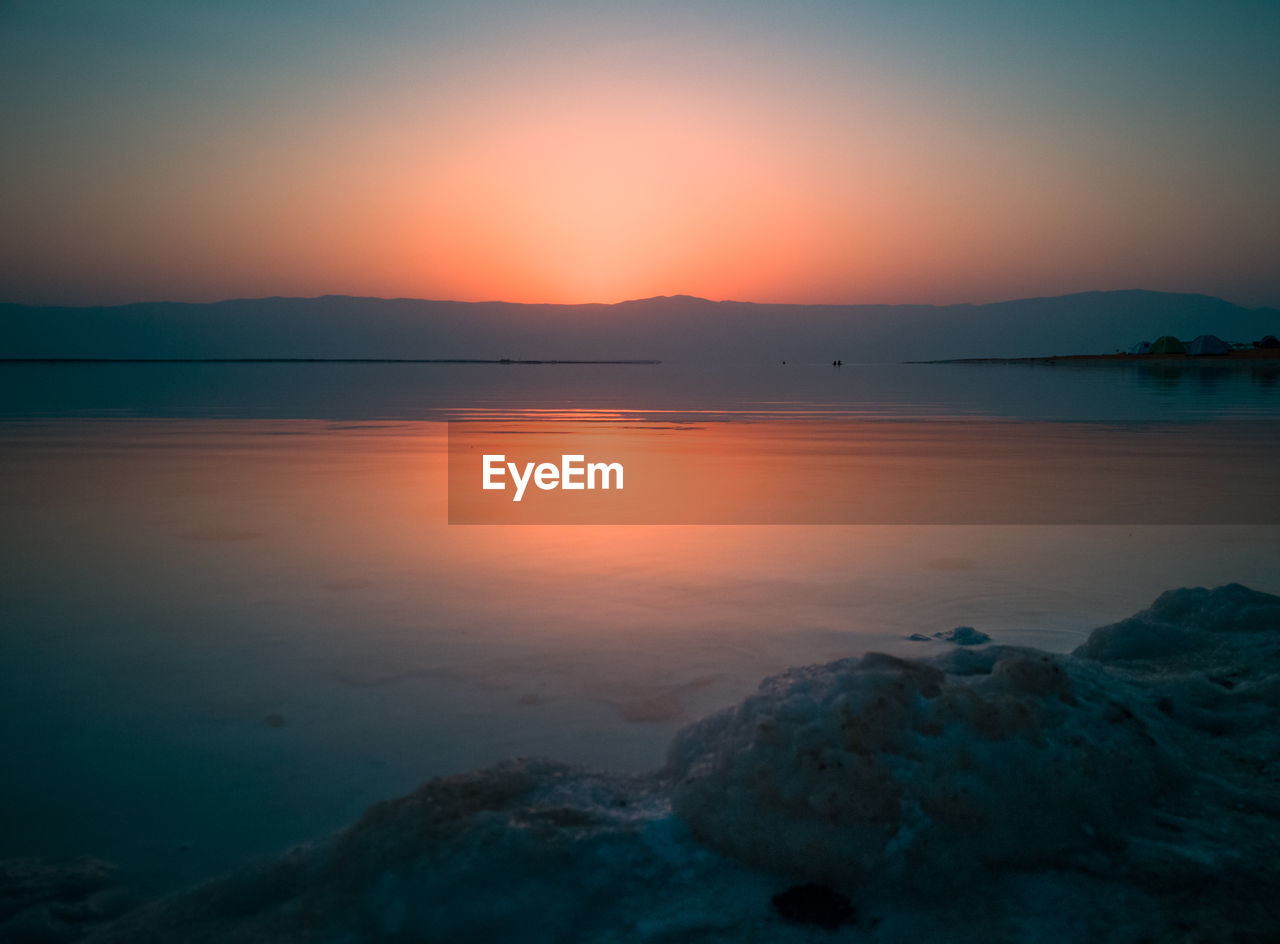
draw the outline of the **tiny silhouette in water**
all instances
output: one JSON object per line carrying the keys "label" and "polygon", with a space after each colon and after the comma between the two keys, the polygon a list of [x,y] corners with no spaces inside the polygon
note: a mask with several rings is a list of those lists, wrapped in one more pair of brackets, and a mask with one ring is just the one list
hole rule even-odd
{"label": "tiny silhouette in water", "polygon": [[839,359],[833,360],[832,365],[833,366],[839,367],[843,366],[843,361]]}

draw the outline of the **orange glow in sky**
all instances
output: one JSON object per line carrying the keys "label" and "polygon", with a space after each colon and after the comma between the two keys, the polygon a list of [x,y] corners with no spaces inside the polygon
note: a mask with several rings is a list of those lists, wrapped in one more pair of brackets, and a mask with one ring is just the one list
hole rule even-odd
{"label": "orange glow in sky", "polygon": [[526,302],[608,302],[667,293],[779,302],[961,302],[1121,288],[1206,292],[1247,304],[1280,304],[1280,191],[1274,171],[1280,86],[1272,51],[1280,17],[1264,4],[1225,18],[1186,9],[1153,18],[1100,3],[1011,19],[997,3],[906,14],[897,4],[599,4],[586,1],[525,5],[486,0],[470,4],[385,3],[347,21],[286,2],[250,12],[143,2],[109,14],[89,3],[68,16],[35,4],[10,11],[0,33],[0,67],[15,94],[0,105],[9,143],[0,158],[4,189],[0,301],[79,304],[331,293]]}

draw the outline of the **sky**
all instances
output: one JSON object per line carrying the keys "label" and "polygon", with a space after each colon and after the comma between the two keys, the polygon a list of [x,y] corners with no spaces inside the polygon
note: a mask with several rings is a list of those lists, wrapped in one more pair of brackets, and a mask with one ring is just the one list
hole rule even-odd
{"label": "sky", "polygon": [[608,302],[673,293],[762,302],[831,303],[975,302],[1123,288],[1206,293],[1251,306],[1280,303],[1280,2],[856,2],[852,0],[626,2],[335,2],[331,0],[118,0],[114,3],[0,0],[0,301],[72,305],[333,294],[527,302]]}

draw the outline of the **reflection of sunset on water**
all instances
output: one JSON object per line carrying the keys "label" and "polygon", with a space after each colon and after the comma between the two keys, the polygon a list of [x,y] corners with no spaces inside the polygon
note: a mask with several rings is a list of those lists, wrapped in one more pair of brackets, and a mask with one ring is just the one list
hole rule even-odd
{"label": "reflection of sunset on water", "polygon": [[[988,420],[861,421],[835,411],[768,422],[727,414],[686,415],[684,424],[628,419],[613,411],[524,411],[449,424],[449,519],[452,524],[1039,524],[1259,524],[1280,522],[1280,495],[1271,487],[1280,441],[1270,425],[1244,422],[1222,427],[1018,423]],[[484,454],[519,460],[517,466],[557,465],[567,453],[615,463],[628,469],[624,490],[566,490],[531,486],[524,491],[482,488]]]}
{"label": "reflection of sunset on water", "polygon": [[[14,618],[6,643],[14,672],[4,689],[29,719],[21,736],[39,741],[48,724],[48,693],[75,685],[79,736],[92,740],[127,716],[131,743],[162,746],[176,760],[156,772],[157,789],[211,811],[200,854],[186,859],[210,871],[347,823],[367,804],[410,789],[425,778],[530,753],[633,771],[657,766],[676,727],[746,695],[770,672],[874,649],[907,655],[919,650],[905,636],[969,623],[1004,641],[1069,649],[1086,629],[1143,605],[1171,583],[1266,583],[1277,567],[1272,529],[1252,527],[787,526],[592,525],[448,526],[448,440],[445,423],[328,423],[320,421],[78,421],[10,423],[0,455],[0,501],[12,540],[5,548],[6,606]],[[806,456],[865,508],[904,499],[931,475],[909,464],[948,440],[956,454],[987,448],[964,423],[752,422],[642,423],[627,411],[589,416],[568,409],[547,420],[488,419],[479,427],[590,433],[605,452],[642,444],[675,489],[691,457],[726,476],[701,497],[725,507],[761,507],[761,488],[784,450]],[[107,817],[80,801],[53,825],[34,813],[22,820],[45,841],[78,850],[91,841],[180,877],[180,863],[136,846],[129,815]],[[306,787],[245,786],[245,804],[289,796],[269,818],[226,801],[225,780],[240,771],[313,771]],[[75,750],[48,759],[12,787],[14,809],[41,808],[56,783],[74,783]],[[226,736],[267,716],[284,718],[287,737],[255,746]],[[117,810],[133,811],[132,783],[101,782],[97,794]],[[814,507],[808,489],[769,495],[792,511]],[[135,811],[176,830],[178,811]],[[206,763],[226,769],[222,778],[189,777]],[[165,667],[139,676],[136,665]]]}

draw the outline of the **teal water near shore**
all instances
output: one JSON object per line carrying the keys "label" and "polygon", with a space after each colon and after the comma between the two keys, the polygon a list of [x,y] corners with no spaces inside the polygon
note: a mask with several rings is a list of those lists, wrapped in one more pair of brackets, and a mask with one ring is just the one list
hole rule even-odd
{"label": "teal water near shore", "polygon": [[1066,652],[1096,626],[1143,607],[1165,588],[1238,582],[1277,592],[1280,531],[1259,525],[1001,527],[992,525],[450,528],[445,522],[445,419],[596,412],[593,421],[810,422],[817,418],[884,420],[993,418],[1083,423],[1190,424],[1213,430],[1280,417],[1280,394],[1271,375],[1068,371],[966,366],[674,370],[664,366],[4,365],[0,459],[4,632],[0,639],[0,746],[14,761],[0,791],[0,858],[97,856],[119,864],[125,883],[149,893],[185,885],[346,826],[371,803],[409,791],[427,778],[532,755],[633,773],[657,767],[677,729],[750,693],[764,675],[875,649],[910,656],[945,644],[908,640],[970,624],[998,641]]}

